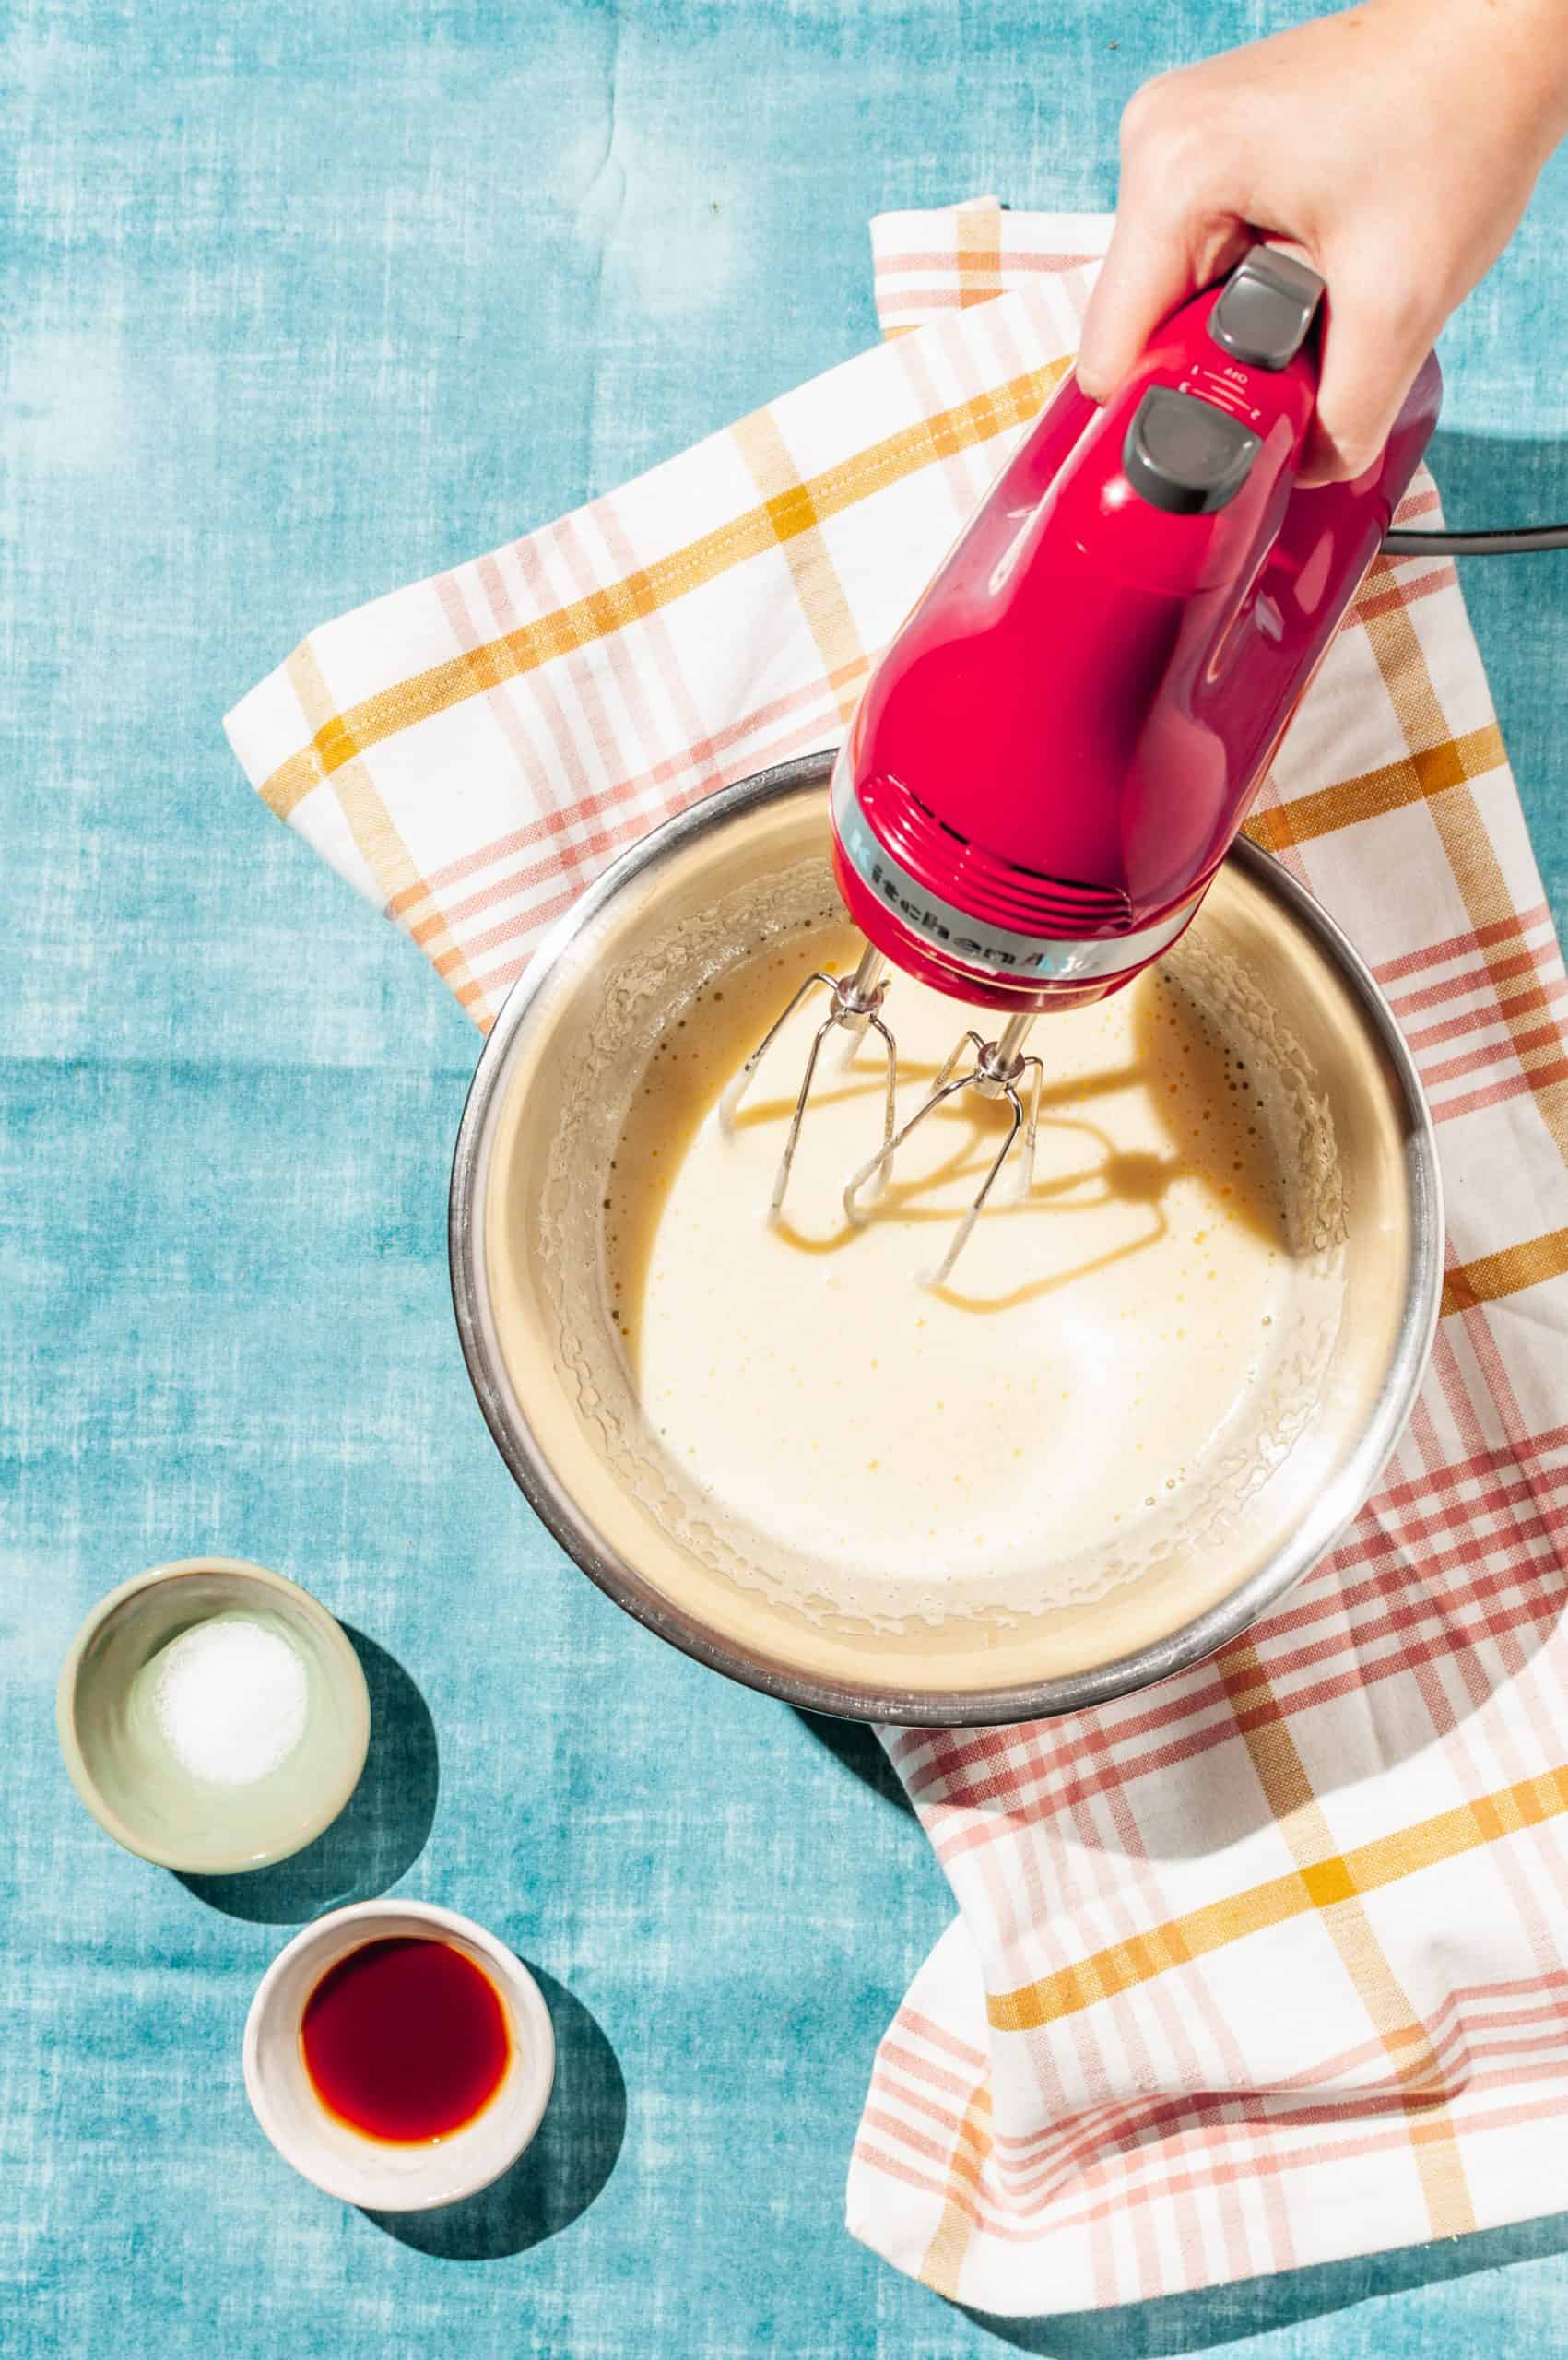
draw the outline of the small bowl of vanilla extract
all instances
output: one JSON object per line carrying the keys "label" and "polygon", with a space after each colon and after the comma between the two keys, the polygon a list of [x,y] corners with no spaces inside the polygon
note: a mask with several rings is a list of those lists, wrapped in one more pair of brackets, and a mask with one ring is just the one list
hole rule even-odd
{"label": "small bowl of vanilla extract", "polygon": [[419,2211],[458,2201],[492,2183],[523,2154],[538,2128],[554,2084],[555,2055],[551,2020],[536,1982],[511,1952],[478,1924],[433,1905],[381,1900],[340,1909],[306,1928],[276,1959],[257,1989],[245,2027],[243,2072],[252,2106],[272,2144],[301,2175],[333,2196],[375,2211]]}

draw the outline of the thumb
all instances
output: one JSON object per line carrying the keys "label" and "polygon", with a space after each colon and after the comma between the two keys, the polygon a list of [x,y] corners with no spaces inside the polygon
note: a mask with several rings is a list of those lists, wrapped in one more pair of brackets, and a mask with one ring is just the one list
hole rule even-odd
{"label": "thumb", "polygon": [[1300,480],[1310,485],[1356,478],[1375,463],[1440,323],[1426,317],[1426,307],[1418,301],[1401,303],[1382,279],[1373,294],[1362,292],[1355,278],[1339,270],[1330,277],[1325,308],[1321,373],[1314,431]]}

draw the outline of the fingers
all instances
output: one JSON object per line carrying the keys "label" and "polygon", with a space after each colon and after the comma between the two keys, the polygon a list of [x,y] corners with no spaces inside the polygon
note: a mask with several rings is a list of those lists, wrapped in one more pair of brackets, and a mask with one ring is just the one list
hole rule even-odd
{"label": "fingers", "polygon": [[1406,395],[1425,357],[1441,319],[1429,317],[1429,306],[1418,297],[1406,298],[1385,278],[1329,266],[1316,415],[1301,480],[1308,485],[1357,478],[1377,460]]}
{"label": "fingers", "polygon": [[1147,84],[1127,107],[1122,124],[1123,167],[1115,229],[1086,316],[1076,372],[1082,389],[1097,401],[1108,400],[1130,372],[1160,324],[1184,299],[1220,275],[1251,242],[1239,212],[1215,173],[1218,161],[1179,75]]}
{"label": "fingers", "polygon": [[1086,315],[1075,372],[1083,389],[1094,401],[1107,401],[1131,372],[1159,322],[1193,289],[1193,256],[1184,225],[1172,219],[1149,220],[1142,211],[1120,211],[1115,229]]}
{"label": "fingers", "polygon": [[[1448,310],[1480,273],[1433,257],[1426,211],[1390,187],[1382,148],[1366,140],[1353,108],[1358,84],[1347,81],[1343,20],[1335,31],[1320,27],[1157,77],[1136,93],[1122,119],[1122,182],[1114,233],[1085,322],[1076,374],[1093,400],[1107,401],[1129,375],[1166,315],[1188,296],[1220,277],[1264,235],[1311,262],[1327,283],[1319,394],[1303,481],[1318,483],[1359,476],[1377,460],[1403,400]],[[1284,130],[1312,102],[1324,117],[1323,150],[1340,159],[1330,202],[1321,159]],[[1375,139],[1386,142],[1388,125],[1379,117]]]}

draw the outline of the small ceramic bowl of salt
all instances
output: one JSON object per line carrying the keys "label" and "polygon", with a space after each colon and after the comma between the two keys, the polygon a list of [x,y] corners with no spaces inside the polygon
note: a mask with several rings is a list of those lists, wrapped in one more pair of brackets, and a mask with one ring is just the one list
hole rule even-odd
{"label": "small ceramic bowl of salt", "polygon": [[230,1873],[265,1867],[304,1847],[339,1815],[360,1779],[368,1748],[371,1709],[362,1668],[342,1628],[307,1591],[275,1572],[244,1561],[208,1557],[164,1564],[124,1583],[102,1599],[77,1634],[63,1668],[57,1693],[57,1725],[67,1768],[83,1804],[119,1843],[145,1858],[184,1872]]}

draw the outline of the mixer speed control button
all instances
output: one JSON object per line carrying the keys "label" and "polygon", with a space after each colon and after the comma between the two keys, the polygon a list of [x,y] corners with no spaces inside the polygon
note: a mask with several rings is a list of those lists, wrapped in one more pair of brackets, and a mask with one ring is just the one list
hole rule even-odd
{"label": "mixer speed control button", "polygon": [[1262,246],[1249,254],[1232,274],[1209,315],[1208,330],[1215,342],[1241,361],[1273,372],[1287,367],[1304,343],[1325,289],[1317,274],[1293,257]]}
{"label": "mixer speed control button", "polygon": [[1153,387],[1146,394],[1129,425],[1123,450],[1123,468],[1135,491],[1152,506],[1174,514],[1209,513],[1223,508],[1240,490],[1262,444],[1259,437],[1232,415],[1194,395],[1167,387]]}

